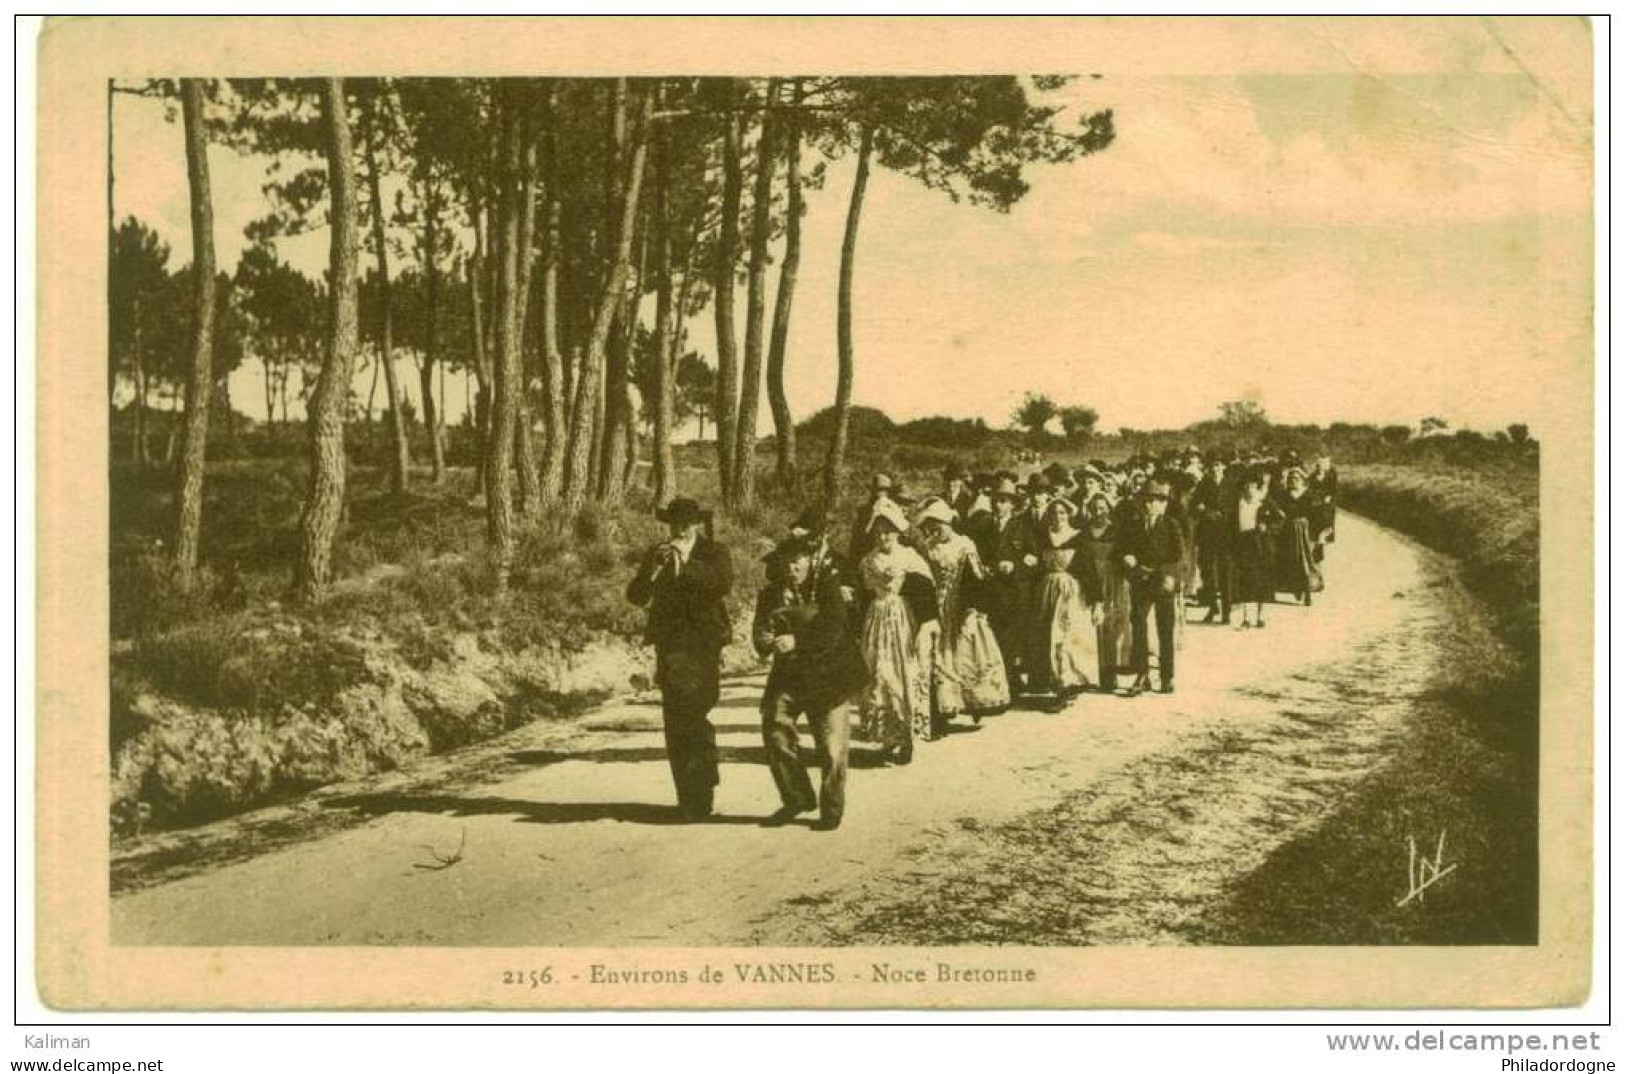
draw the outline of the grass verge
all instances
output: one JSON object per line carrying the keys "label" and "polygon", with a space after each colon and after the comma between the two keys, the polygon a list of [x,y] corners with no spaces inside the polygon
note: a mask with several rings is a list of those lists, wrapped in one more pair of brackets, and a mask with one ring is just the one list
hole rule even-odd
{"label": "grass verge", "polygon": [[[1237,944],[1524,944],[1538,943],[1539,847],[1539,559],[1538,474],[1532,469],[1489,475],[1467,471],[1439,472],[1392,466],[1361,466],[1343,472],[1343,500],[1350,508],[1453,557],[1456,576],[1433,580],[1454,628],[1439,638],[1439,661],[1433,685],[1414,707],[1392,760],[1359,784],[1330,819],[1307,835],[1281,847],[1236,887],[1225,905],[1199,922],[1194,938],[1203,942]],[[1406,862],[1410,837],[1431,857],[1439,831],[1447,833],[1444,862],[1461,867],[1404,907],[1388,873]]]}

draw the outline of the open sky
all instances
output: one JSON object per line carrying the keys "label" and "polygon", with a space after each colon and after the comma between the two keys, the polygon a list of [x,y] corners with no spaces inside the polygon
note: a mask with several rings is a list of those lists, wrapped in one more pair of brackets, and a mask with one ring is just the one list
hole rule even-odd
{"label": "open sky", "polygon": [[[905,418],[937,413],[980,417],[1001,426],[1026,390],[1097,408],[1105,429],[1173,427],[1212,416],[1223,400],[1257,397],[1277,421],[1415,423],[1426,414],[1487,431],[1525,420],[1539,436],[1558,408],[1538,386],[1553,363],[1589,363],[1592,343],[1591,39],[1584,21],[1549,19],[1316,20],[1109,20],[1100,27],[1105,47],[1065,92],[1071,111],[1114,108],[1118,140],[1104,152],[1069,166],[1033,169],[1030,194],[1007,215],[953,202],[898,175],[876,170],[864,214],[855,285],[856,401]],[[836,274],[852,164],[837,161],[823,189],[810,192],[790,352],[789,393],[798,416],[827,405],[833,396]],[[145,219],[184,261],[190,248],[182,135],[154,102],[120,95],[114,107],[115,214]],[[262,213],[265,160],[211,149],[221,267],[230,272],[244,246],[243,225]],[[326,268],[324,232],[286,243],[283,256],[314,276]],[[258,365],[249,361],[231,382],[234,403],[258,417],[263,410]],[[709,313],[692,323],[694,345],[711,349]],[[462,410],[462,385],[452,380],[451,418]]]}

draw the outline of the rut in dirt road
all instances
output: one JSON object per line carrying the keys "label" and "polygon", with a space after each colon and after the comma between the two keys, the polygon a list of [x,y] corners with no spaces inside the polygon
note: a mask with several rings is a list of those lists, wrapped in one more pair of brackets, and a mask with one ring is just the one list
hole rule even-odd
{"label": "rut in dirt road", "polygon": [[1386,758],[1411,701],[1424,686],[1427,663],[1408,630],[1374,641],[1349,662],[1309,670],[1264,688],[1243,690],[1244,703],[1179,749],[1145,757],[1048,807],[991,827],[963,817],[952,834],[911,848],[911,866],[839,899],[808,901],[820,909],[762,921],[755,938],[762,943],[951,945],[956,944],[1166,944],[1197,940],[1188,927],[1222,895],[1228,883],[1260,865],[1272,849],[1328,816],[1347,789]]}
{"label": "rut in dirt road", "polygon": [[1339,527],[1328,594],[1312,608],[1273,607],[1264,633],[1191,625],[1185,631],[1179,694],[1134,699],[1086,694],[1064,712],[1012,711],[922,747],[911,767],[875,769],[866,750],[854,758],[847,823],[835,834],[759,825],[778,803],[762,758],[757,712],[760,679],[733,682],[716,714],[724,771],[714,824],[675,825],[657,707],[634,701],[611,705],[574,723],[527,726],[477,752],[489,764],[457,767],[453,776],[326,798],[318,809],[345,818],[345,826],[228,864],[114,897],[113,932],[118,943],[511,945],[519,946],[958,943],[1145,943],[1190,941],[1187,923],[1274,848],[1334,809],[1345,788],[1382,761],[1409,702],[1427,679],[1439,612],[1422,579],[1422,551],[1385,530],[1351,517]]}

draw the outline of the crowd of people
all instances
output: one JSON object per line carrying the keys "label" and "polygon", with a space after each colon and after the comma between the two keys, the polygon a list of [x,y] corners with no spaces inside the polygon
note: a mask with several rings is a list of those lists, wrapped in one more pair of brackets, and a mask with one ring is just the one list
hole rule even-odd
{"label": "crowd of people", "polygon": [[[1336,538],[1337,474],[1329,458],[1270,457],[1256,452],[1205,456],[1192,450],[1072,468],[1055,462],[1023,478],[1011,471],[978,474],[950,466],[939,490],[911,498],[890,475],[877,474],[844,546],[837,547],[829,518],[816,508],[804,511],[766,559],[767,579],[757,598],[751,640],[771,664],[761,706],[763,741],[782,807],[766,821],[781,824],[817,810],[816,828],[836,829],[844,813],[848,744],[852,735],[879,745],[884,764],[911,764],[917,743],[940,739],[957,717],[979,722],[1019,701],[1057,710],[1088,690],[1128,697],[1175,691],[1176,654],[1189,608],[1204,622],[1248,630],[1265,629],[1264,608],[1284,594],[1306,606],[1323,587],[1324,548]],[[710,514],[693,500],[679,497],[660,511],[671,535],[648,552],[628,588],[629,600],[648,607],[647,641],[655,648],[668,754],[681,813],[692,821],[710,816],[719,773],[710,711],[719,699],[721,651],[731,632],[725,600],[733,581],[726,551],[708,535]],[[798,753],[801,718],[813,735],[822,779],[816,791]]]}

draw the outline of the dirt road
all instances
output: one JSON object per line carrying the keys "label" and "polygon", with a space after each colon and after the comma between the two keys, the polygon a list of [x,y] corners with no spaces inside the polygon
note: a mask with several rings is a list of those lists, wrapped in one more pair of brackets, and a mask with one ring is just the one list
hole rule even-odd
{"label": "dirt road", "polygon": [[1186,943],[1188,925],[1273,848],[1326,817],[1347,787],[1384,757],[1411,698],[1424,688],[1439,608],[1423,582],[1423,552],[1385,529],[1345,516],[1329,562],[1330,590],[1310,609],[1272,605],[1263,632],[1190,624],[1184,632],[1178,695],[1129,699],[1086,694],[1062,714],[1016,710],[922,747],[908,769],[877,769],[855,756],[846,826],[834,833],[758,825],[778,804],[762,760],[756,714],[760,680],[732,683],[716,716],[724,764],[714,824],[673,825],[657,707],[645,699],[611,705],[570,726],[532,724],[485,748],[438,784],[397,779],[328,796],[284,824],[321,829],[284,837],[275,850],[224,854],[241,860],[119,894],[113,902],[114,942],[139,944],[682,945],[926,942]]}

